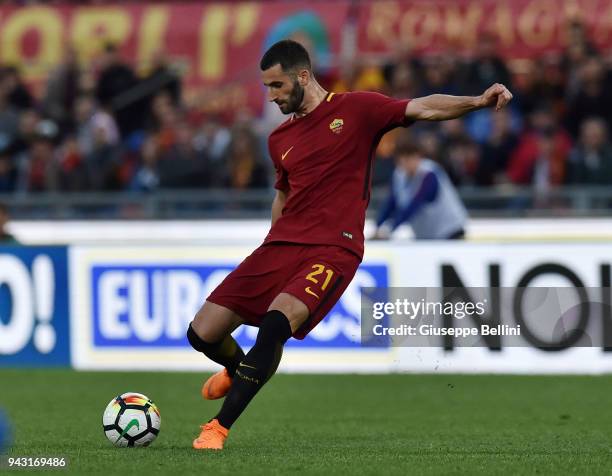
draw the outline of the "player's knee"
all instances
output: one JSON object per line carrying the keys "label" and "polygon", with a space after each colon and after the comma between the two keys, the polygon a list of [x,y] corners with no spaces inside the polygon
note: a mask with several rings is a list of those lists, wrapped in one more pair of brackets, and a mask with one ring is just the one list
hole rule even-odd
{"label": "player's knee", "polygon": [[223,339],[219,340],[221,341],[209,339],[205,336],[199,335],[194,328],[192,322],[189,326],[187,333],[187,338],[190,344],[196,351],[204,353],[206,356],[210,351],[214,351],[219,346]]}
{"label": "player's knee", "polygon": [[198,311],[195,315],[190,325],[195,335],[192,338],[198,337],[205,342],[210,343],[219,342],[236,327],[233,322],[232,317],[227,315],[228,313],[219,312],[215,307],[206,302]]}
{"label": "player's knee", "polygon": [[187,338],[190,344],[196,351],[201,352],[205,352],[208,344],[197,334],[193,327],[193,323],[191,323],[188,328],[187,333]]}
{"label": "player's knee", "polygon": [[273,311],[268,311],[262,320],[259,331],[256,344],[273,343],[279,343],[283,344],[291,337],[292,333],[291,326],[289,321],[285,314],[277,310],[271,310]]}

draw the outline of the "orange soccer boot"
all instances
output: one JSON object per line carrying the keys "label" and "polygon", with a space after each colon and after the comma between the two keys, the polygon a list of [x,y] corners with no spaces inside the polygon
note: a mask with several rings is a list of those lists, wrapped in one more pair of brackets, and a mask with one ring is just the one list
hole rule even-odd
{"label": "orange soccer boot", "polygon": [[195,449],[222,450],[226,439],[229,433],[229,430],[225,428],[219,423],[217,419],[214,419],[209,422],[201,426],[201,434],[193,442],[193,448]]}
{"label": "orange soccer boot", "polygon": [[225,368],[224,368],[207,379],[202,388],[201,393],[203,398],[207,400],[215,400],[224,397],[228,392],[232,383],[232,379]]}

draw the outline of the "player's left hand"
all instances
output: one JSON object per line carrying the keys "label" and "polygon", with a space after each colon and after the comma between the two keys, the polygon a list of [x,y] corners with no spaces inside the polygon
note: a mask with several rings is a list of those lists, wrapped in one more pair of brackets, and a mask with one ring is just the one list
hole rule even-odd
{"label": "player's left hand", "polygon": [[481,102],[484,107],[493,107],[494,105],[496,111],[498,111],[508,104],[513,97],[512,93],[502,84],[495,83],[490,87],[480,96]]}

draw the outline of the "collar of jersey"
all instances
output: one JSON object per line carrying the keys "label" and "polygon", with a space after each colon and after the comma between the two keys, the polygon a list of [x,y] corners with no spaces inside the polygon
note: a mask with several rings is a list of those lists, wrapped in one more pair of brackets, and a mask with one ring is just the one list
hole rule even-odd
{"label": "collar of jersey", "polygon": [[289,124],[302,122],[309,118],[316,117],[328,108],[323,105],[331,101],[328,101],[331,95],[338,95],[329,91],[321,102],[309,113],[304,116],[300,117],[296,117],[293,113],[288,122]]}

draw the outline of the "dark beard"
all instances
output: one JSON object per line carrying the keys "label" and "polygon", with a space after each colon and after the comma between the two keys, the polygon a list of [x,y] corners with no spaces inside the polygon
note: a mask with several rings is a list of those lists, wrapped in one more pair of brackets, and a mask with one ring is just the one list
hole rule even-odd
{"label": "dark beard", "polygon": [[301,106],[304,98],[304,89],[299,83],[296,78],[294,81],[292,92],[291,92],[286,104],[286,110],[282,111],[286,114],[295,113],[299,112]]}

